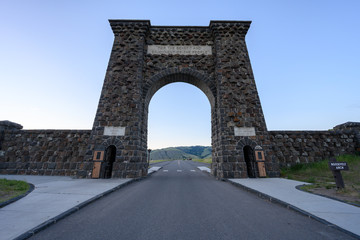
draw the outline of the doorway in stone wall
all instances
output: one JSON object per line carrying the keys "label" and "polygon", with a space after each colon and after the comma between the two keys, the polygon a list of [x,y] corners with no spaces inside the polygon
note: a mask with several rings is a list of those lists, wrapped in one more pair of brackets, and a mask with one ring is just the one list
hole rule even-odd
{"label": "doorway in stone wall", "polygon": [[112,174],[113,164],[115,160],[116,156],[116,148],[114,145],[110,145],[107,149],[106,147],[104,160],[101,167],[100,178],[111,178]]}
{"label": "doorway in stone wall", "polygon": [[256,178],[256,167],[254,154],[254,150],[250,146],[246,145],[243,149],[246,166],[247,170],[247,173],[249,178]]}

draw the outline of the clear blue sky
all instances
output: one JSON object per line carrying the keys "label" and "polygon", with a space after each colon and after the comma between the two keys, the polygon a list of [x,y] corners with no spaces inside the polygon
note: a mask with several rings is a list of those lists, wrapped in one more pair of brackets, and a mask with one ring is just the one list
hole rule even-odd
{"label": "clear blue sky", "polygon": [[[107,0],[95,1],[1,0],[0,8],[0,120],[9,120],[22,124],[25,129],[90,129],[93,122],[114,37],[107,19],[149,19],[152,25],[185,25],[208,26],[211,20],[251,20],[252,24],[246,38],[256,82],[267,124],[268,130],[323,130],[348,121],[360,121],[360,0],[336,0],[269,1],[265,0],[203,1],[131,1]],[[160,89],[154,96],[150,104],[149,123],[149,149],[181,145],[210,145],[210,106],[204,94],[197,88],[187,84],[175,83]]]}

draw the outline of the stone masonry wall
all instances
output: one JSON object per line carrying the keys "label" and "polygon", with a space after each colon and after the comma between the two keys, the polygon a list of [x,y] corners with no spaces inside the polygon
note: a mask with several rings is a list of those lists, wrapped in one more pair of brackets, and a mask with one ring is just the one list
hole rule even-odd
{"label": "stone masonry wall", "polygon": [[353,154],[360,151],[360,143],[359,139],[360,133],[360,123],[347,123],[334,127],[334,130],[324,131],[269,131],[270,139],[272,143],[272,148],[275,155],[279,162],[280,167],[290,166],[299,163],[306,163],[319,161],[330,157],[345,154]]}
{"label": "stone masonry wall", "polygon": [[[0,122],[0,174],[18,174],[41,175],[56,175],[86,177],[81,175],[83,167],[86,150],[90,136],[91,130],[21,130],[21,125],[9,122],[5,125]],[[333,130],[325,131],[268,131],[274,157],[279,163],[280,167],[290,166],[299,163],[305,163],[314,162],[334,156],[345,154],[349,154],[360,153],[360,123],[350,123],[352,122],[336,126]]]}
{"label": "stone masonry wall", "polygon": [[91,131],[89,130],[30,130],[8,129],[2,131],[2,136],[0,152],[0,174],[16,174],[39,175],[48,175],[75,176],[80,166],[83,162]]}

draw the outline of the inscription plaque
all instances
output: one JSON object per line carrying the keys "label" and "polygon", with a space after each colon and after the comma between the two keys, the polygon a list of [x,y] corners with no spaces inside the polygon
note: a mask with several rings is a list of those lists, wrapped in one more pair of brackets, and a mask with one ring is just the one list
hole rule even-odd
{"label": "inscription plaque", "polygon": [[112,127],[108,126],[110,127],[105,127],[104,130],[104,135],[109,136],[124,136],[125,134],[125,127]]}
{"label": "inscription plaque", "polygon": [[158,55],[177,55],[175,54],[182,55],[210,55],[212,54],[212,50],[211,46],[203,45],[148,45],[147,54]]}
{"label": "inscription plaque", "polygon": [[244,136],[242,137],[256,136],[255,129],[254,127],[234,127],[234,132],[235,136]]}

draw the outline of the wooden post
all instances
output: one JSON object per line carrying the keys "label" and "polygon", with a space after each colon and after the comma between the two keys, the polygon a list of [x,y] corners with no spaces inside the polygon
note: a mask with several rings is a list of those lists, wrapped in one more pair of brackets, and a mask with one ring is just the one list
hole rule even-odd
{"label": "wooden post", "polygon": [[332,172],[338,189],[340,189],[345,188],[345,187],[341,172],[343,170],[349,170],[348,166],[346,162],[337,162],[335,158],[334,157],[330,159],[328,163],[329,167]]}

